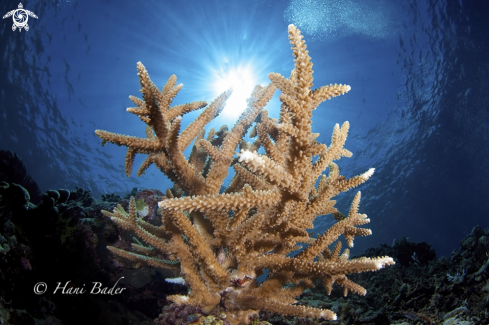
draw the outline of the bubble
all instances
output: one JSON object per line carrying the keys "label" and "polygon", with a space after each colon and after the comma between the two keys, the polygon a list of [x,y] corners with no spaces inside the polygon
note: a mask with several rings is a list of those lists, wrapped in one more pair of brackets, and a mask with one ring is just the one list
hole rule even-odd
{"label": "bubble", "polygon": [[366,36],[373,39],[386,39],[395,35],[396,23],[393,18],[394,17],[392,3],[387,5],[381,1],[371,1],[365,2],[346,0],[292,0],[284,13],[284,18],[287,22],[295,25],[305,34],[314,40],[319,40],[332,37],[343,37],[358,34]]}

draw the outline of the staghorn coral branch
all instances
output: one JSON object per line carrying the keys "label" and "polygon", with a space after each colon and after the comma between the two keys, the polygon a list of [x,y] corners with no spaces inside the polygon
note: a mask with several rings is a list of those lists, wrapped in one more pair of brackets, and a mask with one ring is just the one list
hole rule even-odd
{"label": "staghorn coral branch", "polygon": [[164,118],[167,120],[172,120],[177,117],[199,109],[204,107],[208,104],[204,101],[200,101],[198,102],[188,103],[186,104],[178,105],[169,110],[164,113]]}
{"label": "staghorn coral branch", "polygon": [[205,126],[213,119],[224,109],[226,100],[230,97],[232,93],[231,88],[214,100],[212,104],[207,107],[182,133],[180,136],[180,138],[178,150],[184,151],[187,147],[194,139]]}
{"label": "staghorn coral branch", "polygon": [[96,130],[95,133],[102,139],[107,142],[113,143],[122,146],[134,147],[137,148],[139,153],[150,153],[160,148],[160,142],[156,140],[150,139],[144,139],[136,137],[123,135],[118,134],[101,130]]}
{"label": "staghorn coral branch", "polygon": [[178,117],[173,121],[169,135],[167,140],[168,156],[173,172],[178,180],[178,185],[185,191],[189,193],[203,194],[205,190],[205,180],[203,176],[195,172],[194,168],[187,161],[183,152],[179,150],[179,133],[181,122],[181,117]]}
{"label": "staghorn coral branch", "polygon": [[176,265],[170,261],[167,261],[152,257],[150,257],[126,251],[112,246],[106,247],[112,252],[117,255],[135,262],[141,262],[150,265],[154,267],[172,270],[177,270],[180,268]]}
{"label": "staghorn coral branch", "polygon": [[268,206],[273,205],[280,201],[280,194],[276,191],[253,191],[249,186],[245,186],[243,193],[214,195],[205,195],[197,197],[187,197],[165,200],[158,203],[158,206],[163,209],[172,210],[176,211],[180,210],[192,212],[193,211],[199,211],[203,212],[211,210],[230,210],[246,208],[250,209],[250,208],[258,206]]}

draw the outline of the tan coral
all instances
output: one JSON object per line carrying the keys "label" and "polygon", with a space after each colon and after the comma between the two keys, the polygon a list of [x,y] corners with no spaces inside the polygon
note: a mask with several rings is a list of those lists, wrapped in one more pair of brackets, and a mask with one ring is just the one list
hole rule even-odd
{"label": "tan coral", "polygon": [[[333,84],[313,90],[312,63],[300,32],[295,26],[289,25],[289,35],[295,65],[288,79],[274,72],[268,75],[272,83],[265,87],[257,86],[253,91],[246,110],[232,128],[223,127],[216,133],[212,128],[206,137],[203,129],[223,108],[230,91],[225,92],[203,111],[195,121],[181,131],[181,115],[206,106],[201,102],[169,107],[182,85],[176,86],[176,77],[172,75],[160,92],[152,82],[144,66],[138,62],[138,73],[144,99],[130,98],[138,107],[127,109],[148,125],[145,139],[96,130],[96,134],[105,141],[128,147],[125,170],[129,175],[135,154],[148,154],[147,158],[140,168],[140,173],[153,163],[174,182],[174,187],[160,203],[163,227],[154,227],[138,217],[132,199],[128,213],[119,206],[112,212],[103,211],[120,227],[132,231],[150,246],[134,245],[132,253],[110,247],[112,252],[122,257],[158,267],[175,268],[174,264],[157,259],[156,251],[179,263],[180,271],[190,289],[188,295],[175,295],[167,298],[178,304],[198,305],[206,314],[223,307],[231,324],[246,324],[249,317],[262,310],[297,316],[333,320],[337,317],[332,311],[295,305],[297,297],[317,279],[321,280],[328,291],[336,284],[344,288],[345,295],[349,292],[364,295],[367,290],[347,278],[347,274],[378,270],[395,262],[389,257],[349,259],[349,249],[342,250],[338,240],[342,234],[351,248],[356,237],[370,235],[372,231],[360,227],[369,222],[367,216],[359,213],[360,191],[356,195],[346,217],[335,208],[335,196],[363,183],[373,175],[374,168],[349,179],[342,176],[335,161],[353,154],[344,147],[350,123],[335,124],[330,145],[318,143],[311,127],[313,112],[322,101],[347,93],[351,86]],[[312,228],[315,217],[332,214],[337,222],[315,240],[306,230]],[[279,120],[270,118],[264,108],[277,88],[281,91],[280,99],[282,103]],[[232,181],[223,192],[221,188],[231,165],[235,171]],[[254,122],[250,135],[257,138],[252,144],[242,140]],[[258,285],[257,279],[266,269],[270,271],[266,280]],[[192,142],[194,146],[188,159],[183,152]],[[292,258],[288,254],[301,249],[298,243],[307,246]]]}

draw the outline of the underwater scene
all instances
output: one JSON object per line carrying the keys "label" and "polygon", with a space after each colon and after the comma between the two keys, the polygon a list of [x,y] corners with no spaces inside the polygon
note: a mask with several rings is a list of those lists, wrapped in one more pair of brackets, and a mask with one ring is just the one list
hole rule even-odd
{"label": "underwater scene", "polygon": [[326,325],[413,325],[418,324],[489,325],[489,2],[471,0],[235,0],[129,1],[31,0],[20,2],[7,0],[0,3],[0,239],[0,324],[25,325],[115,324],[200,325]]}

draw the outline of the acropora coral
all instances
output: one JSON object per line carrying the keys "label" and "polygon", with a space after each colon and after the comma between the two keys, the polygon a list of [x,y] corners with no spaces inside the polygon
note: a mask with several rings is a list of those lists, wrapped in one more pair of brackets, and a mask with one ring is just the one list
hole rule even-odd
{"label": "acropora coral", "polygon": [[[154,266],[176,270],[189,288],[187,295],[172,295],[167,298],[176,303],[199,307],[205,314],[219,310],[231,324],[245,324],[261,310],[296,316],[333,320],[337,317],[331,310],[296,305],[296,298],[313,285],[313,280],[320,279],[329,293],[334,283],[344,288],[344,295],[350,292],[366,295],[366,289],[347,278],[347,274],[378,270],[395,262],[391,257],[361,258],[349,259],[349,249],[342,250],[339,238],[342,234],[351,248],[355,237],[370,235],[369,229],[359,227],[369,222],[368,216],[359,213],[360,191],[355,195],[348,215],[343,215],[335,207],[335,196],[363,183],[372,176],[374,168],[348,179],[340,174],[339,167],[333,161],[353,155],[344,146],[349,128],[348,121],[334,127],[330,146],[317,142],[318,133],[312,133],[312,112],[325,100],[344,94],[351,89],[348,85],[336,84],[313,89],[312,63],[300,31],[292,24],[288,30],[294,58],[294,67],[288,79],[277,73],[269,73],[270,84],[265,87],[255,86],[246,109],[231,129],[209,130],[206,137],[204,127],[222,111],[232,90],[225,91],[209,105],[201,101],[171,107],[172,101],[182,87],[176,84],[176,76],[172,74],[161,91],[154,85],[142,63],[136,64],[143,98],[129,97],[137,107],[126,109],[147,124],[145,139],[98,130],[96,134],[104,141],[128,147],[125,164],[126,175],[130,175],[136,153],[149,155],[137,171],[139,176],[153,163],[174,183],[160,202],[162,227],[154,226],[138,216],[133,197],[127,212],[119,205],[113,212],[102,212],[120,227],[133,232],[146,244],[134,243],[130,252],[109,246],[112,252],[122,257]],[[317,216],[333,215],[336,221],[327,231],[314,239],[308,232]],[[264,108],[278,87],[280,91],[281,111],[278,119],[270,118]],[[181,132],[182,115],[205,107],[199,116]],[[235,175],[224,191],[220,190],[231,166]],[[262,283],[256,279],[267,270],[268,274]],[[243,141],[247,133],[254,140],[251,144]],[[186,157],[183,151],[192,144],[191,153]]]}

